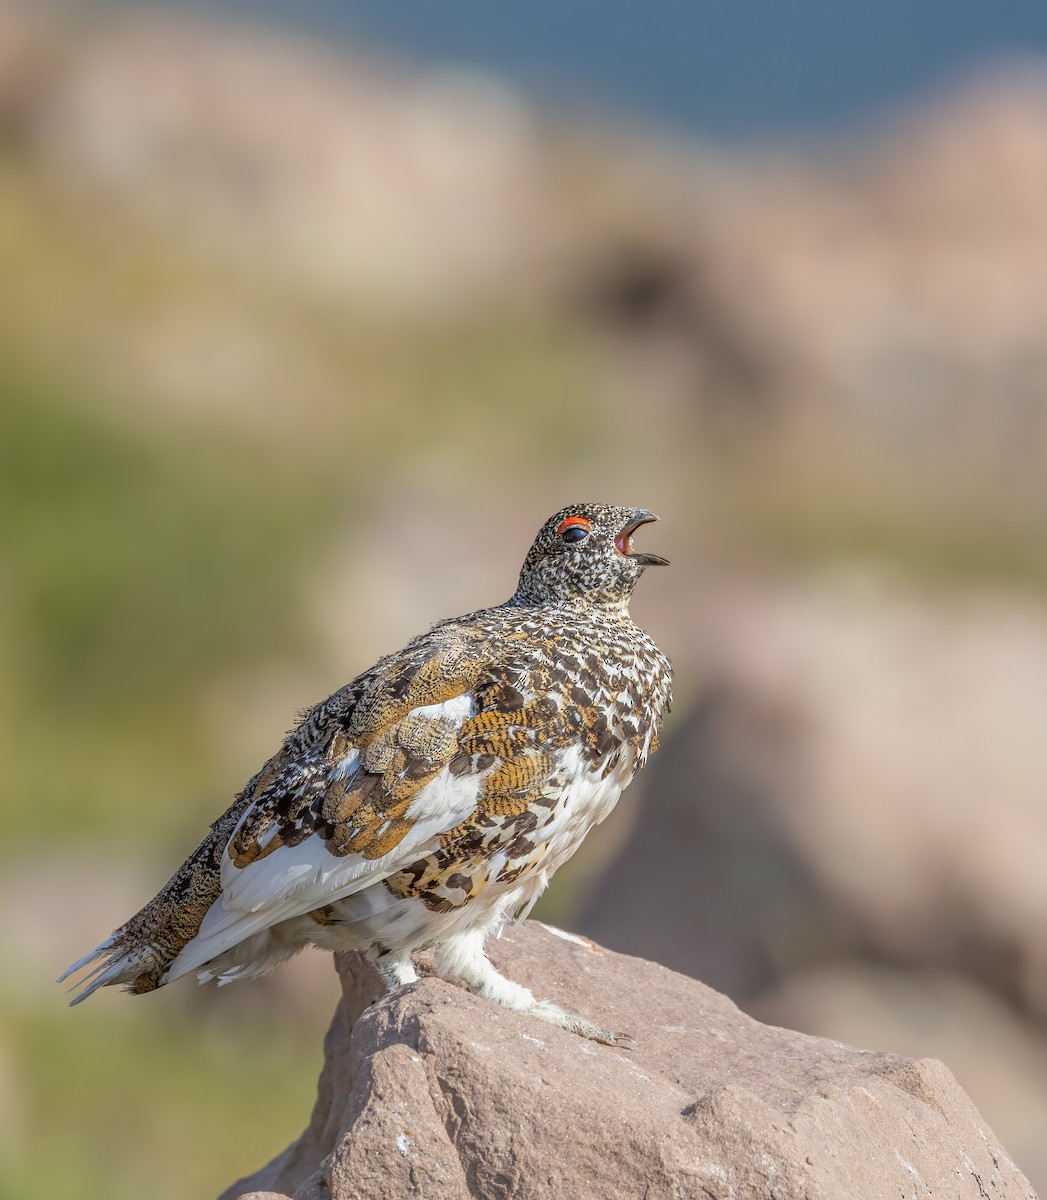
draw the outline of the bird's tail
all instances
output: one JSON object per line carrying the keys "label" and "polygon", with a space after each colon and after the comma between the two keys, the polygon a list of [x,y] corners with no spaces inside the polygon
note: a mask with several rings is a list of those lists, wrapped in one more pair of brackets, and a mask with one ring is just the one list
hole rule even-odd
{"label": "bird's tail", "polygon": [[[69,1004],[75,1005],[86,999],[100,987],[122,983],[132,985],[143,976],[148,976],[155,966],[156,954],[154,948],[148,944],[136,947],[126,946],[120,936],[123,931],[117,931],[92,951],[75,962],[55,981],[61,983],[90,966],[90,971],[70,987],[70,991],[79,990]],[[140,990],[132,986],[128,990]]]}
{"label": "bird's tail", "polygon": [[240,799],[213,827],[202,843],[178,869],[162,890],[137,913],[92,951],[71,965],[57,982],[63,982],[79,972],[90,969],[70,990],[80,989],[70,1003],[78,1004],[104,985],[125,984],[128,991],[138,994],[152,991],[167,982],[167,969],[186,944],[195,938],[203,915],[221,892],[219,861],[233,829],[250,797],[246,789]]}

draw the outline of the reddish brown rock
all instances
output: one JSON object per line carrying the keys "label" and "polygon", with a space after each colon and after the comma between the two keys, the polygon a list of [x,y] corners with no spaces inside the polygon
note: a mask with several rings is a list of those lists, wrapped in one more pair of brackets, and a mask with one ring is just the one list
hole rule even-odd
{"label": "reddish brown rock", "polygon": [[511,930],[491,948],[497,966],[547,997],[636,1037],[632,1050],[605,1048],[491,1004],[433,977],[364,1009],[375,982],[353,955],[340,962],[345,994],[328,1035],[316,1109],[302,1138],[261,1171],[230,1188],[222,1199],[373,1200],[409,1197],[443,1198],[692,1197],[698,1200],[817,1197],[821,1200],[937,1196],[1028,1200],[1035,1194],[943,1064],[875,1053],[761,1024],[700,983],[639,959],[623,957],[532,923]]}

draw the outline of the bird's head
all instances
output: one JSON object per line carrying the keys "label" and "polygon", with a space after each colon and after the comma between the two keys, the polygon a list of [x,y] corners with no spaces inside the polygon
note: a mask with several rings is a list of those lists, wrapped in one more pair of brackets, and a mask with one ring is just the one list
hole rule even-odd
{"label": "bird's head", "polygon": [[543,525],[525,559],[514,601],[523,604],[578,602],[621,608],[627,604],[637,580],[648,565],[669,565],[664,557],[635,551],[631,537],[640,526],[658,520],[649,510],[596,504],[575,504],[562,509]]}

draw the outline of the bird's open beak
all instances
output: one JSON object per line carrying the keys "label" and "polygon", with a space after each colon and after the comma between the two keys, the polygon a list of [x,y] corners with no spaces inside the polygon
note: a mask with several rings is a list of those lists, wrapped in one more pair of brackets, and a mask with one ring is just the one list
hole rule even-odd
{"label": "bird's open beak", "polygon": [[658,520],[657,516],[647,510],[634,510],[632,518],[615,537],[615,546],[618,552],[643,566],[660,565],[669,565],[668,559],[655,555],[637,552],[632,547],[632,536],[639,527]]}

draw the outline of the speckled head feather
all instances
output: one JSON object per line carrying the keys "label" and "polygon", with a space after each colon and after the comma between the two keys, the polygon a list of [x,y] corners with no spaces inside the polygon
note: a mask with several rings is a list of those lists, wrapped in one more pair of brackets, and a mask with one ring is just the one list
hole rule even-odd
{"label": "speckled head feather", "polygon": [[615,608],[625,607],[644,568],[651,565],[668,565],[666,560],[656,555],[640,553],[633,549],[631,538],[638,527],[657,520],[657,516],[645,509],[583,503],[569,506],[559,511],[542,526],[525,559],[513,603],[524,605],[577,602]]}

